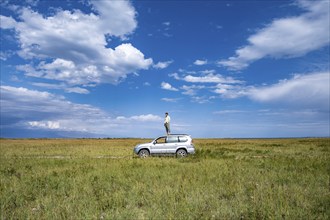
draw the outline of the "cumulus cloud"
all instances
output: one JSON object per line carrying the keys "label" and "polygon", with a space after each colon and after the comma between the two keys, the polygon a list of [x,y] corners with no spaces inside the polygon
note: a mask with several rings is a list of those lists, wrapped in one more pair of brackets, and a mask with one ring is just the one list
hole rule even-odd
{"label": "cumulus cloud", "polygon": [[33,127],[36,127],[46,129],[60,129],[60,123],[57,121],[32,121],[28,122],[28,124]]}
{"label": "cumulus cloud", "polygon": [[151,114],[147,114],[145,115],[141,115],[128,117],[120,116],[117,117],[116,120],[123,121],[132,121],[145,122],[149,121],[150,122],[157,122],[162,121],[162,118],[159,116]]}
{"label": "cumulus cloud", "polygon": [[93,0],[91,2],[94,8],[98,12],[101,22],[101,28],[103,28],[104,32],[117,36],[122,37],[130,33],[132,33],[137,26],[137,22],[135,18],[136,16],[136,12],[134,8],[129,1],[105,1]]}
{"label": "cumulus cloud", "polygon": [[154,68],[157,69],[163,69],[168,67],[173,61],[165,61],[163,62],[159,62],[153,65]]}
{"label": "cumulus cloud", "polygon": [[290,79],[282,79],[277,83],[269,85],[249,85],[245,82],[231,77],[225,77],[219,74],[211,73],[199,76],[191,75],[181,76],[177,73],[170,74],[174,79],[191,83],[191,84],[181,86],[182,94],[190,96],[194,102],[201,103],[205,103],[210,102],[210,96],[204,95],[201,96],[200,90],[208,91],[224,99],[235,99],[245,97],[258,102],[265,103],[272,103],[284,106],[311,108],[329,110],[330,97],[329,93],[330,89],[329,85],[330,79],[330,75],[329,71],[325,71],[321,72],[313,72],[305,74],[296,74]]}
{"label": "cumulus cloud", "polygon": [[21,48],[18,53],[23,59],[36,61],[23,66],[19,66],[18,70],[23,71],[27,76],[60,81],[71,85],[84,85],[104,83],[108,83],[115,84],[119,83],[129,75],[143,69],[147,69],[151,66],[153,62],[151,58],[146,59],[142,52],[129,43],[124,43],[112,48],[109,47],[108,42],[110,38],[115,37],[125,38],[134,31],[137,26],[135,10],[129,1],[91,1],[94,13],[86,14],[77,9],[71,11],[59,9],[52,15],[45,15],[26,7],[17,7],[16,12],[18,16],[17,20],[10,17],[1,16],[2,23],[1,28],[6,29],[14,29]]}
{"label": "cumulus cloud", "polygon": [[5,61],[10,57],[14,55],[16,53],[14,51],[10,50],[6,51],[0,51],[0,60]]}
{"label": "cumulus cloud", "polygon": [[65,88],[65,91],[68,93],[73,93],[84,94],[88,94],[90,93],[89,90],[85,89],[86,88],[77,87],[74,87],[70,88]]}
{"label": "cumulus cloud", "polygon": [[13,125],[20,124],[23,126],[27,126],[57,129],[60,130],[74,130],[81,131],[86,129],[91,131],[96,128],[92,126],[88,127],[89,120],[95,118],[99,120],[107,118],[107,115],[101,110],[89,105],[73,103],[67,100],[62,96],[55,95],[48,92],[43,92],[35,90],[31,90],[21,87],[1,86],[1,117],[6,125],[6,121]]}
{"label": "cumulus cloud", "polygon": [[218,83],[215,87],[213,92],[220,95],[222,98],[233,99],[242,97],[246,97],[252,100],[263,103],[271,103],[286,106],[295,107],[314,108],[318,109],[329,110],[330,95],[329,94],[330,89],[329,85],[330,79],[330,72],[316,72],[318,73],[300,74],[296,74],[293,78],[280,80],[279,82],[271,85],[256,86],[235,84],[234,85]]}
{"label": "cumulus cloud", "polygon": [[207,64],[207,60],[198,60],[198,59],[193,63],[196,65],[203,65]]}
{"label": "cumulus cloud", "polygon": [[213,96],[192,96],[191,99],[192,97],[191,101],[196,103],[201,104],[210,103],[212,99],[213,100],[215,97]]}
{"label": "cumulus cloud", "polygon": [[248,38],[248,44],[236,50],[236,55],[224,60],[220,60],[218,64],[226,67],[232,70],[241,70],[249,66],[252,62],[266,57],[279,58],[285,58],[298,57],[304,55],[309,52],[316,50],[328,45],[330,37],[328,28],[329,26],[329,1],[317,0],[319,1],[311,1],[301,0],[296,3],[299,7],[305,10],[305,12],[299,16],[276,19],[265,27],[259,30],[253,35]]}
{"label": "cumulus cloud", "polygon": [[[46,92],[19,87],[5,86],[3,85],[0,87],[1,97],[0,101],[1,107],[0,111],[1,115],[1,129],[5,128],[7,129],[15,127],[21,129],[40,129],[53,131],[72,132],[83,132],[87,133],[109,135],[113,134],[120,135],[127,135],[128,131],[134,127],[142,130],[147,126],[152,127],[163,120],[158,115],[148,114],[136,115],[128,117],[126,116],[119,116],[115,118],[109,116],[109,114],[98,108],[90,105],[74,103],[69,101],[62,96],[56,95]],[[132,136],[137,133],[132,131]],[[135,122],[140,122],[137,126]]]}
{"label": "cumulus cloud", "polygon": [[165,82],[162,82],[161,84],[161,88],[167,90],[174,91],[178,91],[178,89],[174,87],[170,84]]}
{"label": "cumulus cloud", "polygon": [[[201,104],[210,102],[215,98],[214,93],[219,94],[223,98],[236,98],[245,95],[245,93],[241,91],[244,87],[245,82],[232,77],[224,76],[220,74],[216,74],[216,70],[204,70],[192,75],[190,74],[181,76],[177,73],[168,74],[169,76],[177,80],[184,81],[192,85],[184,85],[179,88],[184,91],[181,93],[185,95],[191,96],[192,101]],[[208,91],[214,94],[207,96],[208,95],[201,96],[197,96],[201,89]]]}
{"label": "cumulus cloud", "polygon": [[170,26],[170,22],[168,21],[161,23],[165,26]]}
{"label": "cumulus cloud", "polygon": [[178,73],[172,73],[168,75],[171,77],[172,77],[177,80],[181,80],[181,78]]}
{"label": "cumulus cloud", "polygon": [[1,28],[5,29],[9,29],[14,28],[17,23],[16,20],[15,21],[12,17],[8,17],[0,15],[1,24]]}
{"label": "cumulus cloud", "polygon": [[224,76],[220,74],[216,74],[215,70],[206,70],[199,72],[202,73],[198,76],[189,74],[181,76],[177,73],[173,73],[169,74],[169,76],[177,80],[180,80],[191,83],[222,83],[235,84],[239,84],[244,83],[244,81],[238,80],[232,77],[230,77]]}
{"label": "cumulus cloud", "polygon": [[166,102],[170,102],[174,103],[178,102],[181,98],[162,98],[161,100]]}
{"label": "cumulus cloud", "polygon": [[184,81],[194,83],[241,83],[242,81],[237,80],[231,77],[223,77],[222,75],[218,74],[213,74],[211,73],[204,76],[196,76],[188,75],[182,78]]}
{"label": "cumulus cloud", "polygon": [[241,85],[235,84],[237,85],[226,84],[220,83],[216,85],[214,90],[212,91],[215,93],[219,94],[222,98],[231,99],[239,98],[240,97],[248,95],[247,94],[247,90],[251,87],[249,86]]}
{"label": "cumulus cloud", "polygon": [[196,95],[198,90],[206,88],[205,86],[199,85],[194,85],[186,86],[188,85],[184,85],[180,88],[185,91],[181,94],[183,94],[187,95],[192,96]]}
{"label": "cumulus cloud", "polygon": [[321,72],[319,73],[315,73],[303,75],[299,74],[295,75],[292,79],[281,80],[281,81],[273,85],[260,87],[255,87],[251,88],[246,91],[246,95],[250,98],[259,102],[278,103],[299,107],[304,106],[304,107],[315,108],[321,109],[329,111],[330,95],[329,93],[330,89],[329,83],[330,81],[330,72]]}

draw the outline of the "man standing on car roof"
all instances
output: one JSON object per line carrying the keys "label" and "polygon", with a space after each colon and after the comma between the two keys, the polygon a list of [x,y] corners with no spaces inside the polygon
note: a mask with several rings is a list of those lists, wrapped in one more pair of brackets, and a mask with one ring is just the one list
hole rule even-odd
{"label": "man standing on car roof", "polygon": [[167,135],[171,134],[170,133],[170,117],[167,111],[165,114],[164,124],[166,131]]}

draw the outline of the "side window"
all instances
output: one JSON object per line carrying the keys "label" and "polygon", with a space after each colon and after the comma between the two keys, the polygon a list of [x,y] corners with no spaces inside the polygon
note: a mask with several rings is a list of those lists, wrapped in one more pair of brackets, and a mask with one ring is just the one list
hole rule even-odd
{"label": "side window", "polygon": [[178,137],[176,136],[168,136],[167,139],[167,143],[177,143],[178,141]]}
{"label": "side window", "polygon": [[162,144],[166,143],[166,138],[164,137],[160,137],[162,138],[158,138],[156,141],[156,144]]}
{"label": "side window", "polygon": [[184,136],[179,136],[179,142],[187,142],[188,140],[188,138]]}

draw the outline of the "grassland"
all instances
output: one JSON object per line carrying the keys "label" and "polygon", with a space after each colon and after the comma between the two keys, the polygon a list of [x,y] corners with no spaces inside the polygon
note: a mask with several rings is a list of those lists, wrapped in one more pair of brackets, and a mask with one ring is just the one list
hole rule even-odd
{"label": "grassland", "polygon": [[1,219],[330,219],[330,138],[306,139],[200,139],[194,141],[197,151],[195,155],[182,159],[171,157],[156,157],[144,159],[132,158],[132,149],[135,144],[149,141],[138,139],[82,139],[66,140],[62,139],[22,140],[1,139],[0,184]]}

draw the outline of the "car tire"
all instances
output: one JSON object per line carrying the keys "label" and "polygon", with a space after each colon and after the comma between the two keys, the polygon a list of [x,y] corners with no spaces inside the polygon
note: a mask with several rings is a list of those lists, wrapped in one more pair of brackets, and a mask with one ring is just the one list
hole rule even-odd
{"label": "car tire", "polygon": [[140,150],[138,155],[139,155],[140,158],[145,158],[149,157],[150,154],[148,150],[145,149],[141,149],[143,150]]}
{"label": "car tire", "polygon": [[186,150],[182,149],[179,149],[176,153],[176,155],[178,158],[182,158],[187,156],[187,154]]}

